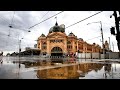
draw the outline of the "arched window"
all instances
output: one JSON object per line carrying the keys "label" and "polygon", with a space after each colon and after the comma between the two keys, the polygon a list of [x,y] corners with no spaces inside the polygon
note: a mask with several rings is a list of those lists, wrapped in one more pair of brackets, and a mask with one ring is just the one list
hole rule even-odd
{"label": "arched window", "polygon": [[59,47],[55,47],[50,51],[53,52],[62,52],[62,49]]}
{"label": "arched window", "polygon": [[46,45],[46,42],[43,42],[43,45]]}
{"label": "arched window", "polygon": [[67,44],[71,44],[71,42],[69,41],[67,41]]}

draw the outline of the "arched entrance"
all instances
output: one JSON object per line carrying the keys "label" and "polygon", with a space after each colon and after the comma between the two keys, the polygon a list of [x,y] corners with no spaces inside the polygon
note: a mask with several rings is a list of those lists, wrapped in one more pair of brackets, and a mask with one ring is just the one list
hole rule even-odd
{"label": "arched entrance", "polygon": [[61,48],[59,47],[56,47],[52,48],[51,52],[51,56],[63,56],[63,52]]}

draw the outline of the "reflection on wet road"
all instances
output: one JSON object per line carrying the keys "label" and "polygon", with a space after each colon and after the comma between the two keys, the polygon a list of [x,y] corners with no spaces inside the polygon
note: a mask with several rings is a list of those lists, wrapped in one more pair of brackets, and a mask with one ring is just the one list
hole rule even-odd
{"label": "reflection on wet road", "polygon": [[4,62],[0,63],[0,79],[120,79],[120,61],[118,60],[105,60],[107,61],[101,60],[93,60],[87,59],[89,60],[79,59],[80,60],[72,59],[60,59],[55,61],[47,59],[40,59],[37,57],[20,57],[22,58],[14,57],[3,57],[3,61]]}

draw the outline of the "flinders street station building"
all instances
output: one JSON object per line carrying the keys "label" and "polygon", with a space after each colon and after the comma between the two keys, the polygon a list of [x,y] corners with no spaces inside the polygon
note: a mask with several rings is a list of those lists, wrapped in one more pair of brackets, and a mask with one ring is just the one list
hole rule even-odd
{"label": "flinders street station building", "polygon": [[97,44],[93,43],[94,44],[90,44],[85,41],[81,38],[77,38],[77,36],[75,36],[72,32],[68,34],[70,35],[66,35],[65,30],[65,26],[64,24],[60,25],[59,26],[57,22],[56,21],[55,26],[51,27],[47,36],[46,36],[43,34],[42,33],[40,37],[38,37],[37,44],[37,49],[38,47],[41,51],[41,54],[45,55],[54,56],[72,55],[75,55],[77,53],[89,53],[96,52],[94,53],[100,52],[98,53],[102,52],[102,51],[101,47]]}

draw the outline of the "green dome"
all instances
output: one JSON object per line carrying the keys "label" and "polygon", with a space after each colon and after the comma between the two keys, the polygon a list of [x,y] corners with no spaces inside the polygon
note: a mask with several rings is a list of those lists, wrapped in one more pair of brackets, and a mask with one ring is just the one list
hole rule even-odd
{"label": "green dome", "polygon": [[65,28],[61,26],[58,26],[58,23],[56,21],[55,26],[51,27],[49,31],[49,33],[56,32],[65,32]]}

